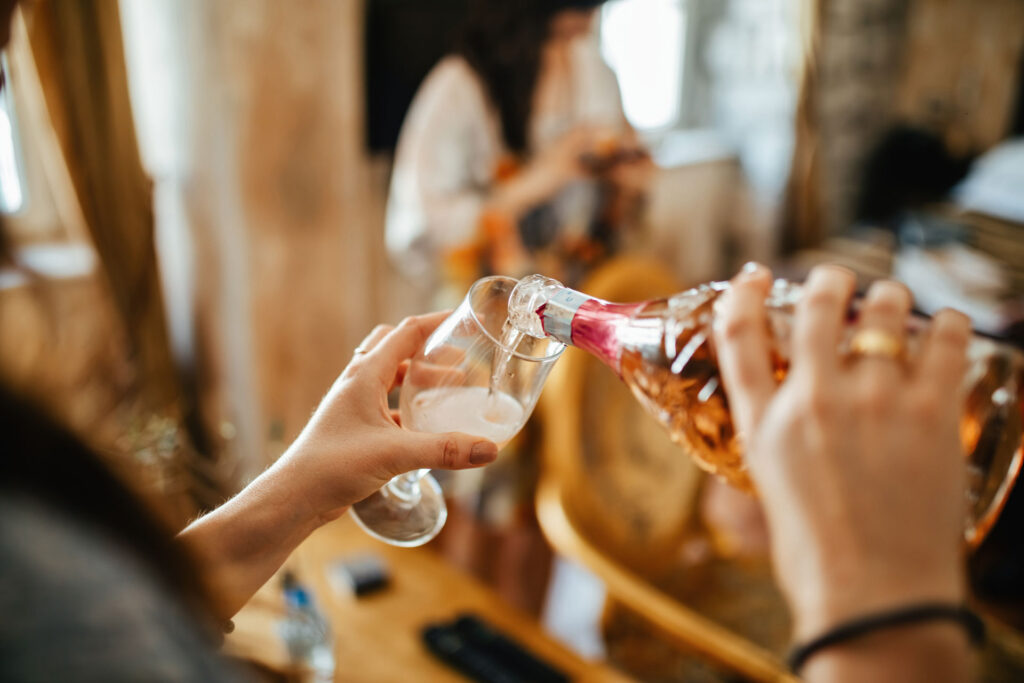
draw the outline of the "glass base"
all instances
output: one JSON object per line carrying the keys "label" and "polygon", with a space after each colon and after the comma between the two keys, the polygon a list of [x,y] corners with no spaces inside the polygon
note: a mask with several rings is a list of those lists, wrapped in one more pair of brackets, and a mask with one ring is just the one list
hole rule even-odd
{"label": "glass base", "polygon": [[433,539],[445,525],[447,510],[441,489],[434,477],[428,474],[418,481],[419,495],[414,499],[396,492],[392,484],[386,485],[369,497],[351,506],[352,516],[366,533],[388,544],[403,547],[413,547],[422,545]]}

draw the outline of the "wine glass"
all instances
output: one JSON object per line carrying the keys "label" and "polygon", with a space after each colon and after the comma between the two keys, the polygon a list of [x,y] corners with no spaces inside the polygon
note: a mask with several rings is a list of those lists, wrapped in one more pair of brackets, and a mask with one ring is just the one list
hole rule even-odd
{"label": "wine glass", "polygon": [[[400,392],[400,411],[403,428],[430,433],[457,431],[483,437],[503,446],[519,432],[533,410],[548,373],[564,349],[564,345],[552,339],[530,337],[507,324],[509,296],[519,280],[494,275],[474,282],[460,306],[438,327],[412,359]],[[434,538],[446,522],[447,510],[440,487],[427,468],[397,476],[371,496],[351,507],[354,518],[368,534],[388,543],[408,547],[419,546]]]}

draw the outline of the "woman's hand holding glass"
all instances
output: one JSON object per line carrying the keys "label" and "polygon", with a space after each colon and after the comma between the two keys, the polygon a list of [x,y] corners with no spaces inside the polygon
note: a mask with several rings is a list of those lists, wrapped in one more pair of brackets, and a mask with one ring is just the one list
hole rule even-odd
{"label": "woman's hand holding glass", "polygon": [[312,511],[323,520],[336,518],[352,504],[368,497],[396,475],[422,468],[462,469],[484,465],[495,460],[498,446],[485,438],[457,432],[431,434],[401,429],[398,412],[389,409],[387,395],[405,379],[410,359],[448,313],[442,312],[405,319],[398,327],[379,325],[360,345],[354,358],[334,384],[299,437],[282,457],[282,463],[293,467],[296,487],[300,487]]}
{"label": "woman's hand holding glass", "polygon": [[[480,279],[473,285],[462,303],[433,333],[418,340],[420,347],[408,365],[400,398],[400,420],[406,429],[429,433],[470,432],[503,445],[520,430],[532,412],[547,375],[564,348],[559,342],[526,336],[506,337],[505,324],[508,317],[508,299],[518,280],[497,276]],[[416,546],[431,540],[443,527],[447,513],[441,489],[427,470],[438,465],[426,463],[403,468],[400,475],[353,507],[353,516],[368,533],[393,545]],[[404,357],[412,354],[416,346],[403,347]],[[440,466],[453,470],[443,458]],[[438,438],[424,434],[420,438],[429,440]]]}
{"label": "woman's hand holding glass", "polygon": [[337,379],[298,438],[281,457],[235,497],[191,524],[178,537],[210,566],[211,582],[220,597],[216,608],[220,617],[229,618],[277,571],[298,545],[319,526],[338,517],[351,505],[368,497],[399,473],[422,468],[460,469],[483,465],[495,459],[498,447],[486,438],[454,432],[428,434],[404,430],[388,405],[387,394],[404,380],[409,359],[446,315],[440,313],[406,319],[397,327],[379,326],[365,339],[351,363]]}

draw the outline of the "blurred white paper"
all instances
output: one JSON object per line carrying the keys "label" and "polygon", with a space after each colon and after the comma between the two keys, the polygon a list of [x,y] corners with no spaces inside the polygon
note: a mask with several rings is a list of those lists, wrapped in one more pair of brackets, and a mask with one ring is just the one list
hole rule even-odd
{"label": "blurred white paper", "polygon": [[953,195],[961,208],[1024,224],[1024,137],[1002,143],[982,156],[976,161],[967,177],[954,191]]}

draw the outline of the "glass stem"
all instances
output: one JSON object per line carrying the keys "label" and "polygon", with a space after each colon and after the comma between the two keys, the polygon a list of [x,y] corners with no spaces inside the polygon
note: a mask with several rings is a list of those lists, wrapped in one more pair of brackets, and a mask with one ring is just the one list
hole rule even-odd
{"label": "glass stem", "polygon": [[420,479],[430,471],[429,469],[419,469],[395,477],[386,485],[387,493],[393,496],[404,503],[409,505],[413,505],[417,504],[421,496],[420,485]]}

